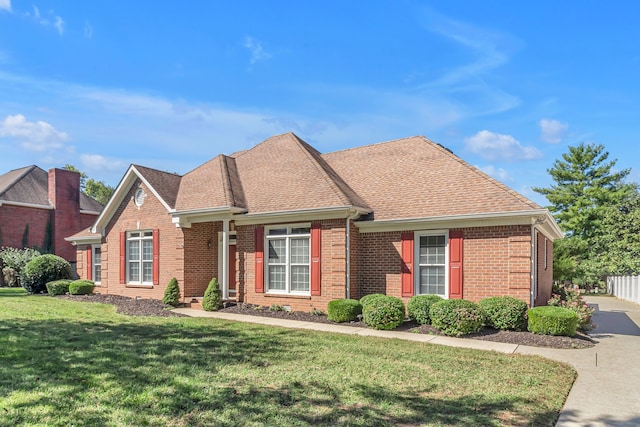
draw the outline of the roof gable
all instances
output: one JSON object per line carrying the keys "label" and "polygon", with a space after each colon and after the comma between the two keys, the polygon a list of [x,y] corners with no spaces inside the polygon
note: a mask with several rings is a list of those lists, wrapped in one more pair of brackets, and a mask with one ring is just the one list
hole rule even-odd
{"label": "roof gable", "polygon": [[352,206],[365,207],[364,202],[327,163],[317,151],[292,133],[288,133],[269,138],[260,144],[237,155],[235,163],[246,201],[246,208],[253,214]]}
{"label": "roof gable", "polygon": [[459,215],[524,211],[541,209],[538,205],[505,186],[462,160],[444,148],[423,137],[411,137],[402,139],[325,154],[323,158],[365,201],[374,210],[374,220],[439,217]]}
{"label": "roof gable", "polygon": [[51,204],[48,198],[48,173],[39,167],[34,165],[14,170],[0,176],[0,200],[37,205],[50,206]]}

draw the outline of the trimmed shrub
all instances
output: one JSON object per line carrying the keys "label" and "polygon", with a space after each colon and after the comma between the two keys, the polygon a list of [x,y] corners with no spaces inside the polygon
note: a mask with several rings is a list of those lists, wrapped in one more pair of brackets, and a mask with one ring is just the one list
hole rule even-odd
{"label": "trimmed shrub", "polygon": [[87,295],[92,294],[95,287],[94,281],[83,279],[78,280],[72,281],[69,285],[69,293],[72,295]]}
{"label": "trimmed shrub", "polygon": [[362,305],[358,300],[350,299],[336,299],[329,302],[327,307],[328,319],[334,322],[341,323],[355,320],[358,315],[362,313]]}
{"label": "trimmed shrub", "polygon": [[47,292],[50,296],[63,295],[69,292],[69,286],[72,280],[68,279],[64,279],[58,280],[46,283]]}
{"label": "trimmed shrub", "polygon": [[209,311],[217,311],[221,304],[222,298],[221,293],[220,286],[215,276],[210,282],[207,288],[202,302],[202,306],[204,310]]}
{"label": "trimmed shrub", "polygon": [[177,306],[180,302],[181,295],[177,279],[174,276],[170,281],[164,293],[162,301],[163,303],[168,305]]}
{"label": "trimmed shrub", "polygon": [[561,307],[549,306],[540,306],[528,310],[528,330],[534,333],[548,335],[571,336],[575,335],[578,323],[578,315],[573,311]]}
{"label": "trimmed shrub", "polygon": [[21,279],[21,284],[26,291],[33,294],[46,291],[46,283],[52,281],[63,279],[73,279],[73,271],[70,263],[58,256],[51,254],[45,254],[34,258],[26,264]]}
{"label": "trimmed shrub", "polygon": [[409,318],[420,324],[431,324],[430,309],[433,304],[443,300],[443,298],[437,295],[417,295],[410,299],[407,305],[407,310]]}
{"label": "trimmed shrub", "polygon": [[363,321],[369,326],[375,329],[382,329],[387,330],[396,328],[404,321],[405,315],[405,308],[401,299],[396,297],[382,295],[374,298],[369,298],[363,306]]}
{"label": "trimmed shrub", "polygon": [[526,325],[527,313],[528,307],[527,303],[519,299],[509,296],[497,296],[483,299],[478,302],[483,311],[486,318],[487,325],[500,330],[509,330],[520,331],[525,329]]}
{"label": "trimmed shrub", "polygon": [[484,321],[484,316],[482,310],[479,305],[469,300],[455,299],[448,299],[433,304],[430,310],[431,324],[436,328],[446,335],[453,336],[460,336],[478,332],[482,329]]}
{"label": "trimmed shrub", "polygon": [[363,307],[369,303],[371,301],[379,297],[386,297],[386,295],[378,293],[374,293],[376,294],[371,294],[363,296],[359,301],[360,301],[360,303]]}

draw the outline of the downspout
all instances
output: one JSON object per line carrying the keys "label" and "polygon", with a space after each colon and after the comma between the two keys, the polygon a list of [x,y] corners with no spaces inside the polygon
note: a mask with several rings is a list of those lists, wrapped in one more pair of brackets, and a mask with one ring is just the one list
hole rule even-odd
{"label": "downspout", "polygon": [[350,247],[350,226],[351,216],[346,217],[346,240],[345,244],[346,248],[345,247],[346,255],[346,265],[345,267],[346,271],[345,275],[346,283],[346,293],[345,298],[350,299],[350,264],[351,266],[350,259],[351,254]]}
{"label": "downspout", "polygon": [[228,218],[223,220],[222,243],[222,264],[221,268],[222,274],[222,299],[224,300],[228,299],[229,295],[229,267],[228,269],[229,261],[229,222]]}
{"label": "downspout", "polygon": [[351,288],[350,284],[351,276],[350,272],[351,264],[351,246],[350,225],[351,221],[360,215],[357,211],[350,215],[346,219],[346,229],[345,236],[346,234],[345,249],[346,255],[345,268],[346,292],[345,298],[350,299],[351,297]]}
{"label": "downspout", "polygon": [[537,285],[537,250],[536,246],[537,241],[536,234],[536,226],[534,223],[531,227],[531,275],[530,298],[530,308],[533,308],[535,303],[535,296]]}

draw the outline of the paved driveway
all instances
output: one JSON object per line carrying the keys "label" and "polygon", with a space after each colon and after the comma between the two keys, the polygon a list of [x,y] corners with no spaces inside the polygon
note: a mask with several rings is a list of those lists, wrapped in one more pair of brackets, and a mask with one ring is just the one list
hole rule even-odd
{"label": "paved driveway", "polygon": [[578,377],[569,395],[556,426],[640,426],[640,305],[627,302],[610,297],[596,296],[587,296],[587,302],[596,308],[592,321],[598,326],[589,335],[599,342],[594,348],[578,350],[559,350],[521,346],[515,352],[525,354],[538,354],[548,358],[565,362],[575,367],[578,372]]}

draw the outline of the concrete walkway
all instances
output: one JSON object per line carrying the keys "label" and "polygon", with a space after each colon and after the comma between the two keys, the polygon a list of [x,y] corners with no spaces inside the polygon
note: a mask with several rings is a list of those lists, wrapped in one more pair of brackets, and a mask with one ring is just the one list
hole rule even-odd
{"label": "concrete walkway", "polygon": [[205,317],[282,327],[367,336],[390,338],[507,353],[538,355],[570,364],[577,370],[578,376],[559,418],[557,426],[640,426],[640,306],[610,297],[588,296],[587,301],[597,308],[592,321],[598,326],[589,334],[598,342],[594,348],[570,350],[551,349],[477,340],[418,334],[395,331],[384,331],[333,324],[316,323],[218,312],[210,312],[187,308],[180,308],[173,311],[195,317]]}

